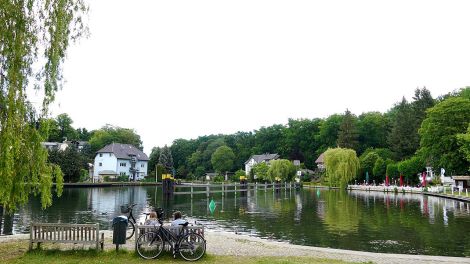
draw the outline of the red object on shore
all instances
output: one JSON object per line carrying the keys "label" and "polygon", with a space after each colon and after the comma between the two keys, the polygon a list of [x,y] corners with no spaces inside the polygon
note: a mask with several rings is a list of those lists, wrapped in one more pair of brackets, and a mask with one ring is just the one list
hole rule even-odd
{"label": "red object on shore", "polygon": [[403,175],[400,175],[400,187],[403,187],[403,182],[404,184],[403,179]]}
{"label": "red object on shore", "polygon": [[387,174],[386,177],[385,182],[386,186],[389,186],[389,177]]}
{"label": "red object on shore", "polygon": [[422,175],[422,186],[425,187],[426,187],[426,172],[423,172]]}

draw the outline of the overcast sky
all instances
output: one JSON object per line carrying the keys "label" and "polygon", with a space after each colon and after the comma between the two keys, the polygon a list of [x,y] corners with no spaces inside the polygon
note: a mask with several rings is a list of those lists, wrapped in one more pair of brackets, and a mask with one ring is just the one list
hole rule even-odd
{"label": "overcast sky", "polygon": [[470,1],[359,1],[312,1],[241,0],[233,1],[146,1],[90,0],[89,25],[91,35],[70,48],[64,67],[65,84],[58,94],[52,114],[68,113],[74,121],[74,127],[84,127],[90,130],[109,124],[135,129],[143,140],[146,154],[155,146],[163,146],[178,138],[195,138],[200,135],[249,131],[277,123],[285,124],[288,118],[305,118],[324,117],[350,109],[356,115],[369,111],[386,111],[403,96],[410,100],[415,88],[426,86],[435,97],[470,84]]}

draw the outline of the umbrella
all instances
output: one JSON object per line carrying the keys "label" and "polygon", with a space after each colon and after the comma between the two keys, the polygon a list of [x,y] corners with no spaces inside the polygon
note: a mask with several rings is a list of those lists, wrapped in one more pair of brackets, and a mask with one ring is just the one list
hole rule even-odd
{"label": "umbrella", "polygon": [[403,179],[403,175],[400,175],[400,187],[403,187],[403,182],[404,184]]}
{"label": "umbrella", "polygon": [[386,175],[385,184],[387,186],[389,186],[389,177],[390,176]]}
{"label": "umbrella", "polygon": [[367,170],[366,172],[366,184],[368,184],[369,180],[369,175]]}
{"label": "umbrella", "polygon": [[426,172],[423,172],[422,175],[422,186],[425,187],[426,187]]}

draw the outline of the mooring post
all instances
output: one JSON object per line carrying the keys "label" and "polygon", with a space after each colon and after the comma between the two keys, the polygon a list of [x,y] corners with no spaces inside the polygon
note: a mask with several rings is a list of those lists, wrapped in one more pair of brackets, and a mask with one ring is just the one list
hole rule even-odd
{"label": "mooring post", "polygon": [[224,196],[225,189],[224,186],[224,182],[222,182],[222,196]]}

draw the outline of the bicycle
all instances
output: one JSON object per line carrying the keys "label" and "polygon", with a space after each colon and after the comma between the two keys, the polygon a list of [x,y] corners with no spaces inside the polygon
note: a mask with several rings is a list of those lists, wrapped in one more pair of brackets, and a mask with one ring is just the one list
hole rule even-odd
{"label": "bicycle", "polygon": [[188,261],[195,261],[200,259],[205,254],[206,248],[206,241],[202,236],[196,233],[187,231],[188,222],[181,224],[181,228],[180,233],[176,234],[164,228],[162,219],[163,211],[160,207],[157,211],[157,218],[160,226],[157,229],[157,225],[153,225],[155,230],[146,232],[140,235],[136,243],[136,250],[141,257],[145,259],[155,259],[161,254],[165,246],[165,243],[169,243],[170,249],[173,253],[173,257],[176,258],[176,254],[178,254],[184,259]]}
{"label": "bicycle", "polygon": [[[135,228],[136,220],[133,215],[133,207],[134,207],[138,204],[133,204],[131,205],[121,205],[121,213],[126,214],[128,214],[128,225],[126,235],[126,240],[131,239],[135,232]],[[144,213],[146,216],[146,220],[149,214],[149,213]]]}

